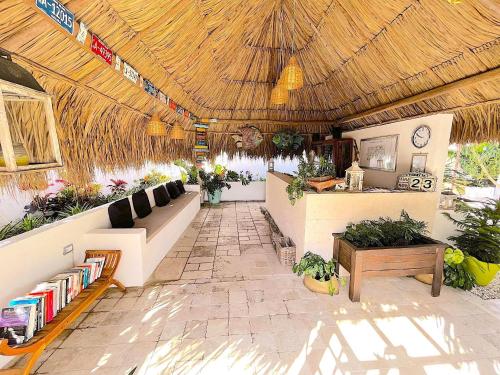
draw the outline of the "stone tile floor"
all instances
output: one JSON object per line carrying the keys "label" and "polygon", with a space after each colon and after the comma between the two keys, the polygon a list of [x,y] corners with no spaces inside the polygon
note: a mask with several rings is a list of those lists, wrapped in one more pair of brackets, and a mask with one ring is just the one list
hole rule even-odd
{"label": "stone tile floor", "polygon": [[345,290],[335,297],[315,294],[307,290],[289,268],[280,265],[270,243],[268,227],[259,209],[260,203],[224,203],[220,208],[203,209],[168,256],[187,259],[181,280],[126,290],[125,295],[113,288],[46,350],[37,367],[37,374],[266,374],[410,374],[500,374],[500,300],[484,301],[473,295],[444,287],[439,298],[430,297],[430,287],[410,278],[367,279],[363,285],[361,303],[351,303]]}

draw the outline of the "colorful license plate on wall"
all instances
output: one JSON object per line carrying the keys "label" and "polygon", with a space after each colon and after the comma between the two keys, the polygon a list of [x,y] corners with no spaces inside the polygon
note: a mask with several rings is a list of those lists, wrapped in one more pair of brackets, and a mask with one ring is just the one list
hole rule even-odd
{"label": "colorful license plate on wall", "polygon": [[74,28],[74,17],[73,13],[69,11],[66,7],[61,4],[56,0],[36,0],[36,6],[56,22],[63,28],[71,34],[73,34]]}
{"label": "colorful license plate on wall", "polygon": [[112,65],[112,62],[113,54],[112,50],[105,45],[96,35],[92,35],[92,39],[91,50],[97,55],[101,57],[110,65]]}

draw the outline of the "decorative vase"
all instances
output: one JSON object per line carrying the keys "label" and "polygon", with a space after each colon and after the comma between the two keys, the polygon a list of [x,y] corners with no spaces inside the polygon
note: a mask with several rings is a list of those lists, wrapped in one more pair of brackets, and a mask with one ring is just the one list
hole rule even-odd
{"label": "decorative vase", "polygon": [[208,200],[210,204],[218,204],[220,203],[222,190],[218,189],[219,190],[214,191],[213,195],[208,192]]}
{"label": "decorative vase", "polygon": [[313,292],[317,293],[328,294],[335,294],[335,295],[339,294],[339,286],[338,279],[334,278],[328,281],[320,281],[313,278],[309,276],[304,276],[303,282],[306,287]]}
{"label": "decorative vase", "polygon": [[474,257],[470,256],[466,256],[463,262],[464,263],[464,267],[468,272],[474,276],[477,285],[482,286],[486,286],[494,280],[497,273],[500,269],[500,264],[490,263],[484,262],[479,260]]}

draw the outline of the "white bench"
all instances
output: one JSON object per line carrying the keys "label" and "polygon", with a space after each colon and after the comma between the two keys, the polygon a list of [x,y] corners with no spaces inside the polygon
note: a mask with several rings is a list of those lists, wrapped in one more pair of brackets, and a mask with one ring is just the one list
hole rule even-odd
{"label": "white bench", "polygon": [[[168,205],[163,207],[156,207],[152,190],[148,190],[148,196],[153,212],[144,218],[138,218],[131,203],[135,224],[133,228],[119,229],[108,228],[102,229],[93,229],[84,235],[83,243],[86,248],[101,249],[113,248],[122,250],[122,258],[116,272],[115,277],[123,283],[126,287],[143,286],[152,274],[160,262],[174,245],[193,220],[200,209],[200,194],[195,191],[188,191],[176,199],[172,199]],[[185,185],[186,190],[190,189],[189,185]]]}

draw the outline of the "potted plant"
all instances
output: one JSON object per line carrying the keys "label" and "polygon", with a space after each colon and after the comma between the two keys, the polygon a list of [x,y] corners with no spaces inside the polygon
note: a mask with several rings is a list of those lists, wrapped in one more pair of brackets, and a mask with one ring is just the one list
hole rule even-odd
{"label": "potted plant", "polygon": [[300,276],[304,274],[304,285],[310,290],[314,292],[332,295],[339,293],[339,278],[341,285],[345,285],[345,279],[339,277],[335,269],[336,267],[336,260],[332,259],[327,262],[320,256],[310,252],[306,252],[299,262],[294,264],[292,268],[293,272]]}
{"label": "potted plant", "polygon": [[464,264],[465,256],[463,252],[459,249],[447,248],[444,255],[444,284],[451,287],[456,288],[460,288],[466,290],[470,290],[475,285],[475,281],[474,276],[467,269]]}
{"label": "potted plant", "polygon": [[[444,251],[447,245],[426,236],[427,226],[425,222],[412,219],[403,209],[399,219],[383,218],[376,220],[364,220],[356,224],[349,224],[344,233],[335,234],[334,251],[334,258],[339,260],[340,264],[351,273],[349,295],[352,301],[359,301],[361,281],[363,277],[382,276],[412,276],[433,273],[432,296],[438,296],[440,292],[443,268],[435,266],[443,263]],[[362,269],[353,269],[357,264],[362,264]]]}
{"label": "potted plant", "polygon": [[455,243],[457,247],[463,250],[465,254],[464,265],[465,269],[474,275],[476,283],[481,286],[486,286],[495,278],[496,274],[500,269],[500,200],[489,200],[485,203],[477,204],[468,204],[464,202],[457,202],[455,212],[461,214],[462,218],[455,219],[448,213],[444,213],[458,228],[459,234],[448,238]]}
{"label": "potted plant", "polygon": [[273,136],[272,140],[275,145],[280,152],[284,154],[292,154],[298,151],[301,147],[303,143],[304,138],[299,134],[295,131],[288,130],[284,130],[277,133]]}
{"label": "potted plant", "polygon": [[225,188],[231,189],[231,185],[225,180],[226,169],[218,164],[213,171],[208,173],[203,170],[199,170],[199,174],[202,184],[202,189],[207,191],[208,196],[208,200],[210,204],[219,204],[221,199],[222,189]]}
{"label": "potted plant", "polygon": [[343,183],[344,179],[335,179],[335,165],[324,158],[320,157],[318,162],[308,161],[301,157],[300,156],[299,161],[297,174],[287,187],[287,191],[289,199],[292,205],[303,196],[303,191],[310,187],[315,188],[318,193],[322,192],[324,190],[332,187],[338,183]]}

